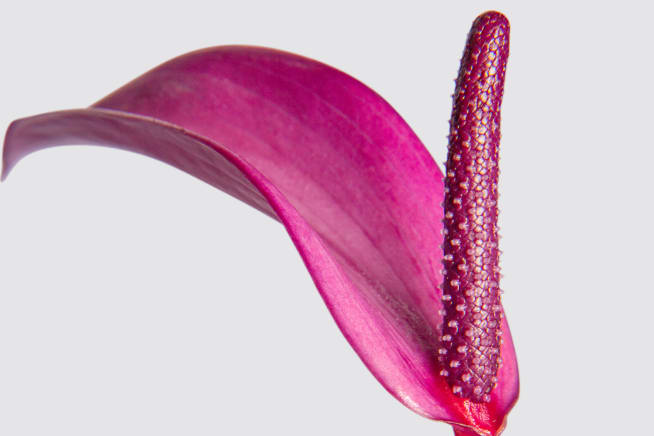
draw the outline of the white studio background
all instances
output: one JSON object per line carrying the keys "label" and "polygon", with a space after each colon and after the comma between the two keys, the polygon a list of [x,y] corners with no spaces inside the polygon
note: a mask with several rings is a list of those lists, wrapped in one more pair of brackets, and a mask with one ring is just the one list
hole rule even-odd
{"label": "white studio background", "polygon": [[[511,49],[503,111],[501,206],[504,302],[516,344],[521,372],[521,398],[509,418],[506,435],[644,434],[654,383],[649,373],[652,361],[652,193],[652,11],[637,3],[511,2],[221,2],[61,1],[53,2],[5,2],[0,8],[0,130],[14,119],[52,110],[84,107],[165,60],[202,47],[235,43],[271,46],[319,59],[356,77],[384,96],[407,120],[440,163],[444,161],[453,84],[468,29],[476,15],[490,8],[504,12],[512,22]],[[0,188],[0,435],[85,435],[450,435],[449,426],[420,418],[391,397],[366,370],[333,323],[290,240],[279,224],[198,180],[148,158],[111,149],[70,147],[42,151],[23,160]]]}

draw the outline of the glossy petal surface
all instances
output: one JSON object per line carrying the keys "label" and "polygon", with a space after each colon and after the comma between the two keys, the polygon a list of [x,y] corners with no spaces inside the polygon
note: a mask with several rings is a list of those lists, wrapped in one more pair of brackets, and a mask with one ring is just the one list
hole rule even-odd
{"label": "glossy petal surface", "polygon": [[72,144],[93,144],[117,147],[151,156],[189,173],[226,192],[280,221],[289,233],[335,321],[368,368],[387,390],[411,409],[427,417],[472,427],[482,433],[497,433],[518,395],[517,367],[508,325],[503,321],[502,364],[490,403],[476,403],[454,396],[445,379],[439,375],[438,348],[442,322],[441,283],[442,254],[443,186],[442,173],[414,133],[383,99],[356,80],[324,64],[283,52],[255,47],[219,47],[187,54],[157,67],[87,109],[57,112],[19,120],[10,125],[5,142],[3,177],[25,155],[44,147]]}

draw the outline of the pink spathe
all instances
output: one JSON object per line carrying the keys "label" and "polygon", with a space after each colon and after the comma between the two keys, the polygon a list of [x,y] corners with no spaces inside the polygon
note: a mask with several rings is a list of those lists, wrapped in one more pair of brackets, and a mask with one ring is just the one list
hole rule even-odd
{"label": "pink spathe", "polygon": [[334,319],[363,362],[388,391],[408,407],[429,418],[457,424],[481,434],[498,434],[518,394],[517,363],[506,318],[502,322],[503,339],[497,385],[486,404],[455,396],[440,370],[438,355],[443,318],[441,301],[444,185],[442,173],[418,138],[387,102],[360,82],[324,64],[299,56],[266,48],[231,46],[201,50],[179,57],[155,68],[87,109],[56,112],[18,120],[11,124],[5,140],[3,178],[22,157],[34,151],[56,145],[89,144],[111,146],[147,155],[172,165],[236,197],[284,224]]}

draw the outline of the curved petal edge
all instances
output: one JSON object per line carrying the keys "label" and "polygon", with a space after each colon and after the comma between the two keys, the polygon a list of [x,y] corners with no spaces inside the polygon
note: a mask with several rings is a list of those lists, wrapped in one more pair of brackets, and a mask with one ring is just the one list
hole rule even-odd
{"label": "curved petal edge", "polygon": [[292,54],[256,47],[220,47],[187,54],[157,67],[87,109],[61,111],[18,120],[8,128],[3,154],[3,180],[21,157],[43,148],[60,145],[87,144],[109,146],[144,154],[174,166],[247,203],[284,224],[338,326],[366,366],[391,394],[420,415],[458,425],[459,432],[471,430],[479,434],[498,434],[518,394],[517,365],[508,324],[503,320],[502,364],[498,374],[499,381],[488,403],[476,403],[453,395],[445,379],[441,378],[437,353],[442,321],[441,311],[443,190],[442,174],[415,134],[384,100],[360,82],[324,64]]}

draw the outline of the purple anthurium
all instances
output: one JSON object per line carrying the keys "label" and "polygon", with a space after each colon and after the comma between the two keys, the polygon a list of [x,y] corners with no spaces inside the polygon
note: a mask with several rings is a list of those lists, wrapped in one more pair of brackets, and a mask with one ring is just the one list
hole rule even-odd
{"label": "purple anthurium", "polygon": [[284,224],[333,317],[366,366],[393,396],[422,416],[451,423],[458,435],[499,435],[518,394],[517,366],[510,332],[500,303],[497,238],[497,170],[499,135],[499,112],[508,47],[509,23],[499,12],[489,12],[477,18],[470,33],[456,87],[446,178],[411,129],[383,99],[358,81],[320,62],[276,50],[235,46],[211,48],[180,56],[152,70],[88,108],[49,113],[15,121],[8,130],[5,143],[3,178],[23,156],[46,147],[70,144],[106,145],[145,154],[173,165],[242,200]]}

